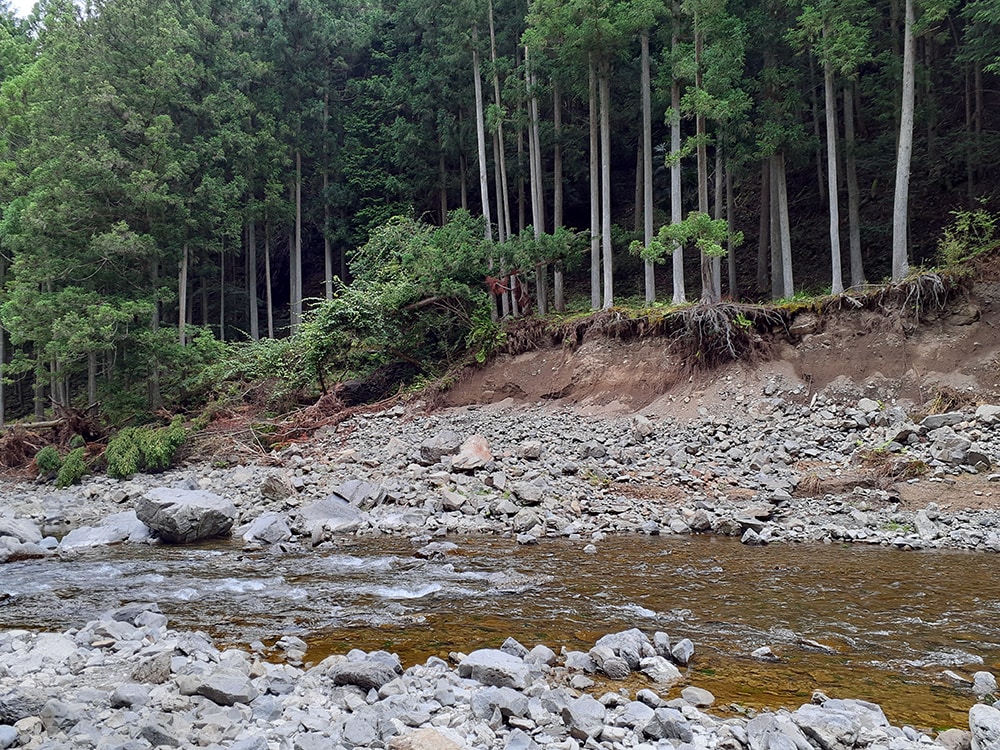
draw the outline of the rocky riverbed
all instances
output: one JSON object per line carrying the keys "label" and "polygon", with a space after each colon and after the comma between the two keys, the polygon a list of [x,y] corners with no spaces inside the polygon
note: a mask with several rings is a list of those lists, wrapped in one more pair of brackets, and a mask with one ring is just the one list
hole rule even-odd
{"label": "rocky riverbed", "polygon": [[[238,750],[330,750],[385,747],[390,750],[533,749],[670,750],[704,748],[787,750],[914,750],[931,747],[993,749],[1000,740],[1000,710],[983,702],[971,707],[969,731],[951,728],[933,738],[911,727],[892,727],[879,706],[864,701],[831,699],[821,694],[797,709],[721,718],[711,715],[712,694],[690,685],[670,700],[665,695],[694,651],[694,644],[657,632],[650,637],[636,629],[603,636],[590,650],[556,653],[542,644],[529,649],[510,638],[501,647],[436,658],[405,670],[396,656],[382,651],[331,656],[315,666],[301,666],[302,642],[290,637],[283,640],[287,660],[273,664],[241,650],[219,650],[202,634],[173,632],[155,604],[122,607],[77,629],[59,633],[0,632],[0,748],[135,750],[154,747],[199,747]],[[593,691],[597,672],[619,680],[638,669],[654,682],[634,695],[627,690]],[[985,672],[976,675],[979,692],[997,691],[995,677]]]}
{"label": "rocky riverbed", "polygon": [[[871,399],[848,401],[770,383],[758,394],[745,394],[725,417],[704,413],[683,421],[650,414],[611,418],[585,417],[571,410],[494,405],[427,414],[412,406],[364,414],[252,465],[217,467],[201,464],[122,482],[94,476],[79,487],[59,491],[37,483],[6,484],[0,505],[0,560],[71,554],[93,545],[235,533],[252,549],[270,545],[322,545],[343,535],[404,535],[417,539],[426,557],[447,553],[448,534],[504,533],[527,545],[549,535],[580,540],[586,552],[613,542],[613,532],[656,534],[716,533],[737,536],[746,544],[834,541],[918,549],[938,547],[1000,552],[1000,516],[992,495],[1000,490],[1000,407],[989,404],[923,417]],[[557,656],[543,646],[525,653],[514,643],[499,657],[518,677],[477,671],[463,654],[403,670],[392,655],[355,653],[302,667],[295,638],[286,642],[289,660],[276,666],[239,651],[219,652],[203,635],[172,632],[154,606],[118,611],[61,635],[6,631],[0,638],[0,747],[95,747],[206,746],[252,748],[452,747],[487,748],[573,747],[640,748],[706,747],[844,750],[851,747],[912,748],[942,743],[949,747],[1000,748],[1000,712],[985,703],[975,705],[969,733],[953,733],[934,740],[912,729],[890,727],[877,705],[824,699],[794,711],[731,719],[714,719],[694,693],[666,702],[667,690],[636,696],[588,694],[590,673],[642,669],[642,659],[655,659],[664,685],[677,657],[665,636],[635,634],[626,655],[617,647]],[[919,486],[924,498],[970,485],[969,504],[906,502],[907,490]],[[986,671],[978,677],[986,701],[997,691]],[[354,665],[376,682],[356,682]]]}

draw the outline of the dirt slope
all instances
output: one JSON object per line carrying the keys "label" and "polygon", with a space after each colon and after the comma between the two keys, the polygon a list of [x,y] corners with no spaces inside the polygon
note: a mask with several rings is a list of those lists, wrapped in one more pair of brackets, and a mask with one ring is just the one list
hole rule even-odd
{"label": "dirt slope", "polygon": [[906,329],[898,317],[864,310],[820,316],[803,312],[795,319],[795,336],[780,336],[772,342],[772,359],[753,366],[735,364],[708,372],[686,373],[669,353],[669,341],[661,336],[626,342],[599,336],[587,337],[578,347],[552,347],[514,356],[502,355],[487,366],[468,372],[443,398],[447,406],[490,403],[511,399],[514,403],[577,407],[587,413],[641,413],[682,418],[702,414],[725,415],[729,409],[742,409],[746,400],[779,388],[805,399],[821,389],[842,400],[865,396],[917,409],[936,397],[942,389],[967,397],[970,402],[1000,400],[1000,284],[988,281],[915,328]]}

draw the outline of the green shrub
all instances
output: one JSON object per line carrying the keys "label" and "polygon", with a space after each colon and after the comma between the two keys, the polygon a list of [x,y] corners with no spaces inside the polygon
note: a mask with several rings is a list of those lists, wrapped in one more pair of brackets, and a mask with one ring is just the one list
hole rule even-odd
{"label": "green shrub", "polygon": [[947,266],[955,265],[974,258],[997,247],[999,241],[996,237],[996,232],[1000,218],[981,206],[971,210],[957,210],[950,212],[954,220],[945,229],[942,238],[939,242],[938,251],[942,262]]}
{"label": "green shrub", "polygon": [[56,485],[59,487],[64,487],[79,483],[81,479],[89,470],[84,458],[86,447],[78,447],[71,451],[66,458],[58,472],[56,479]]}
{"label": "green shrub", "polygon": [[49,478],[56,475],[60,470],[63,464],[62,459],[58,451],[54,446],[48,445],[39,450],[34,459],[38,471],[38,475],[42,477]]}
{"label": "green shrub", "polygon": [[183,442],[187,434],[181,417],[175,417],[167,428],[139,427],[127,427],[118,432],[110,441],[105,453],[108,476],[116,478],[126,478],[140,471],[153,473],[165,470],[170,467],[177,450]]}

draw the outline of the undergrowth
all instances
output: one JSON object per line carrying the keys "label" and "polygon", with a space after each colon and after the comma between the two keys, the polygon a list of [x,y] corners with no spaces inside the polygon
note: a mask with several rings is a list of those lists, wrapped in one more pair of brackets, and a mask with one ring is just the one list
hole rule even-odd
{"label": "undergrowth", "polygon": [[105,452],[108,476],[115,478],[127,478],[138,472],[148,472],[153,473],[163,471],[170,467],[177,451],[183,442],[187,434],[182,418],[178,416],[173,419],[169,426],[160,428],[146,426],[140,427],[127,427],[118,432],[110,441]]}

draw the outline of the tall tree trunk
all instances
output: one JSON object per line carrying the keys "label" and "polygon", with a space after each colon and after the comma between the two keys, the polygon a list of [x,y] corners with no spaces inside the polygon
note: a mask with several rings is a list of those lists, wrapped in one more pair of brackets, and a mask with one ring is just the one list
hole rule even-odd
{"label": "tall tree trunk", "polygon": [[[651,83],[649,43],[649,32],[645,29],[641,36],[642,71],[641,75],[643,122],[642,148],[643,158],[643,218],[644,244],[648,249],[653,239],[653,180],[651,106]],[[652,304],[656,298],[654,265],[652,260],[644,260],[644,282],[645,300],[647,304]]]}
{"label": "tall tree trunk", "polygon": [[596,310],[601,308],[601,249],[600,243],[601,235],[600,206],[599,132],[597,98],[598,100],[596,62],[591,54],[588,71],[589,81],[589,117],[590,159],[589,163],[591,252],[590,256],[591,302],[591,309]]}
{"label": "tall tree trunk", "polygon": [[249,320],[250,336],[252,341],[257,341],[260,337],[258,292],[257,287],[257,267],[258,263],[257,252],[256,225],[252,220],[247,227],[248,243],[247,282],[247,293],[249,304]]}
{"label": "tall tree trunk", "polygon": [[[92,351],[88,353],[87,384],[87,407],[97,403],[97,372],[98,360],[96,352]],[[2,426],[2,405],[0,405],[0,426]],[[0,351],[2,351],[2,340],[0,340]],[[3,390],[0,390],[1,395]]]}
{"label": "tall tree trunk", "polygon": [[907,228],[909,183],[914,117],[914,70],[915,66],[914,37],[914,0],[905,0],[903,71],[899,140],[893,213],[892,266],[892,281],[899,282],[909,274]]}
{"label": "tall tree trunk", "polygon": [[[723,163],[723,151],[721,141],[715,148],[714,192],[713,219],[723,219],[724,168]],[[720,301],[721,299],[721,273],[722,257],[713,255],[712,260],[713,284]]]}
{"label": "tall tree trunk", "polygon": [[500,161],[500,156],[502,152],[502,148],[498,132],[493,132],[492,145],[494,156],[494,183],[496,195],[498,196],[497,205],[497,215],[496,219],[498,240],[501,244],[507,241],[508,237],[505,227],[509,225],[509,220],[506,215],[507,208],[506,203],[503,197],[502,179]]}
{"label": "tall tree trunk", "polygon": [[759,220],[756,277],[757,292],[760,297],[769,290],[768,267],[770,258],[769,251],[770,245],[771,209],[770,204],[771,186],[769,160],[765,158],[761,160],[760,212]]}
{"label": "tall tree trunk", "polygon": [[[527,225],[526,214],[525,182],[524,179],[524,130],[519,127],[517,133],[517,165],[518,169],[517,192],[518,220],[518,232],[522,232]],[[517,112],[521,113],[520,104]]]}
{"label": "tall tree trunk", "polygon": [[[837,160],[837,145],[838,131],[836,123],[837,105],[834,83],[834,72],[832,63],[828,59],[824,64],[824,91],[828,187],[829,211],[829,230],[831,249],[831,270],[832,276],[831,293],[835,295],[842,294],[844,289],[841,259],[840,225]],[[824,26],[823,33],[825,39],[828,35],[828,30]]]}
{"label": "tall tree trunk", "polygon": [[[495,157],[499,163],[500,183],[497,188],[498,218],[497,216],[498,227],[502,223],[505,237],[510,237],[512,226],[510,213],[508,175],[505,151],[505,141],[503,127],[503,117],[498,120],[496,134],[498,146],[497,152]],[[489,21],[491,48],[492,78],[494,97],[494,102],[499,113],[503,111],[498,68],[498,63],[493,4],[490,0],[489,5]]]}
{"label": "tall tree trunk", "polygon": [[[545,229],[544,196],[542,177],[538,100],[535,90],[535,78],[531,67],[529,47],[524,47],[526,93],[529,118],[529,169],[531,189],[532,222],[535,241],[540,239]],[[536,295],[539,315],[547,315],[547,264],[540,259],[536,263]]]}
{"label": "tall tree trunk", "polygon": [[[680,82],[675,74],[672,79],[671,92],[671,106],[670,131],[672,159],[670,169],[671,188],[670,192],[671,224],[679,224],[683,219],[683,209],[681,191],[681,170],[680,159],[681,137],[680,94]],[[679,243],[674,246],[672,253],[672,281],[673,289],[672,302],[676,305],[686,303],[683,247]],[[673,55],[677,54],[679,43],[677,28],[679,21],[679,3],[674,0],[673,7],[673,30],[671,38],[671,48]]]}
{"label": "tall tree trunk", "polygon": [[225,250],[224,245],[220,251],[220,263],[219,324],[220,340],[224,342],[226,338],[225,324],[226,308],[225,304],[226,276]]}
{"label": "tall tree trunk", "polygon": [[777,155],[777,187],[779,230],[781,253],[782,287],[782,297],[789,298],[795,296],[792,263],[792,254],[788,206],[787,185],[784,153],[780,151]]}
{"label": "tall tree trunk", "polygon": [[973,102],[971,63],[965,63],[965,88],[964,97],[965,119],[965,151],[967,194],[970,206],[975,196],[975,186],[973,138]]}
{"label": "tall tree trunk", "polygon": [[818,190],[821,200],[827,200],[827,183],[824,175],[821,148],[822,139],[820,133],[817,89],[815,65],[815,61],[812,51],[808,50],[809,72],[810,104],[812,117],[813,133],[816,145],[815,161],[816,165]]}
{"label": "tall tree trunk", "polygon": [[274,339],[274,324],[272,286],[271,257],[271,248],[270,239],[271,235],[269,223],[265,221],[265,236],[264,240],[265,262],[265,297],[267,324],[267,334],[269,339]]}
{"label": "tall tree trunk", "polygon": [[447,221],[448,210],[447,179],[446,158],[442,145],[442,150],[439,155],[439,198],[440,224],[443,226]]}
{"label": "tall tree trunk", "polygon": [[477,28],[474,24],[472,31],[473,50],[472,48],[476,117],[477,146],[479,173],[480,194],[485,227],[485,237],[486,241],[492,241],[493,236],[488,184],[485,133],[484,108],[479,56]]}
{"label": "tall tree trunk", "polygon": [[635,155],[633,213],[633,232],[638,233],[642,231],[643,227],[643,172],[644,168],[643,153],[643,144],[641,135],[637,141]]}
{"label": "tall tree trunk", "polygon": [[739,301],[739,295],[737,283],[735,249],[731,237],[734,226],[735,206],[732,173],[728,167],[725,171],[725,194],[726,218],[730,232],[730,236],[727,240],[727,255],[728,287],[729,295],[733,301]]}
{"label": "tall tree trunk", "polygon": [[[162,407],[162,399],[160,389],[160,382],[159,363],[155,354],[151,353],[148,365],[147,390],[147,398],[150,409],[154,411]],[[153,307],[151,317],[151,332],[155,341],[155,339],[160,327],[160,302],[157,291],[159,284],[159,265],[158,260],[154,258],[151,262],[151,277],[150,286],[154,290]]]}
{"label": "tall tree trunk", "polygon": [[[705,143],[706,125],[704,113],[698,111],[696,115],[697,167],[698,211],[709,216],[707,148]],[[701,300],[707,303],[719,302],[720,295],[714,284],[713,264],[710,256],[705,252],[701,252],[700,264],[702,289]],[[703,38],[697,12],[694,17],[695,31],[695,88],[701,90],[703,87],[703,73],[701,65],[703,46]]]}
{"label": "tall tree trunk", "polygon": [[599,67],[600,130],[601,148],[601,231],[604,292],[603,297],[603,309],[609,309],[614,305],[613,286],[613,265],[611,235],[611,178],[610,91],[610,60],[603,59]]}
{"label": "tall tree trunk", "polygon": [[331,217],[328,192],[329,188],[328,122],[329,118],[329,92],[327,91],[324,96],[323,129],[324,157],[324,163],[322,171],[324,224],[323,229],[324,259],[324,282],[325,300],[333,300],[333,276],[334,278],[332,247],[329,237]]}
{"label": "tall tree trunk", "polygon": [[[553,229],[556,233],[563,225],[563,166],[561,141],[562,131],[562,118],[561,97],[558,85],[553,82],[553,117],[554,139],[553,170]],[[554,306],[557,312],[565,312],[564,281],[564,271],[561,260],[554,266],[554,286],[553,290]]]}
{"label": "tall tree trunk", "polygon": [[302,294],[303,290],[302,277],[302,184],[301,151],[296,148],[295,157],[294,202],[295,208],[294,235],[291,243],[289,264],[290,268],[290,334],[295,336],[301,323],[302,309]]}
{"label": "tall tree trunk", "polygon": [[860,195],[856,167],[854,116],[854,84],[849,82],[845,85],[844,94],[845,141],[845,157],[847,190],[848,194],[849,236],[851,273],[851,287],[861,287],[865,282],[860,230]]}
{"label": "tall tree trunk", "polygon": [[188,285],[189,259],[189,245],[186,241],[183,245],[178,282],[178,321],[179,343],[182,346],[186,346],[186,328]]}

